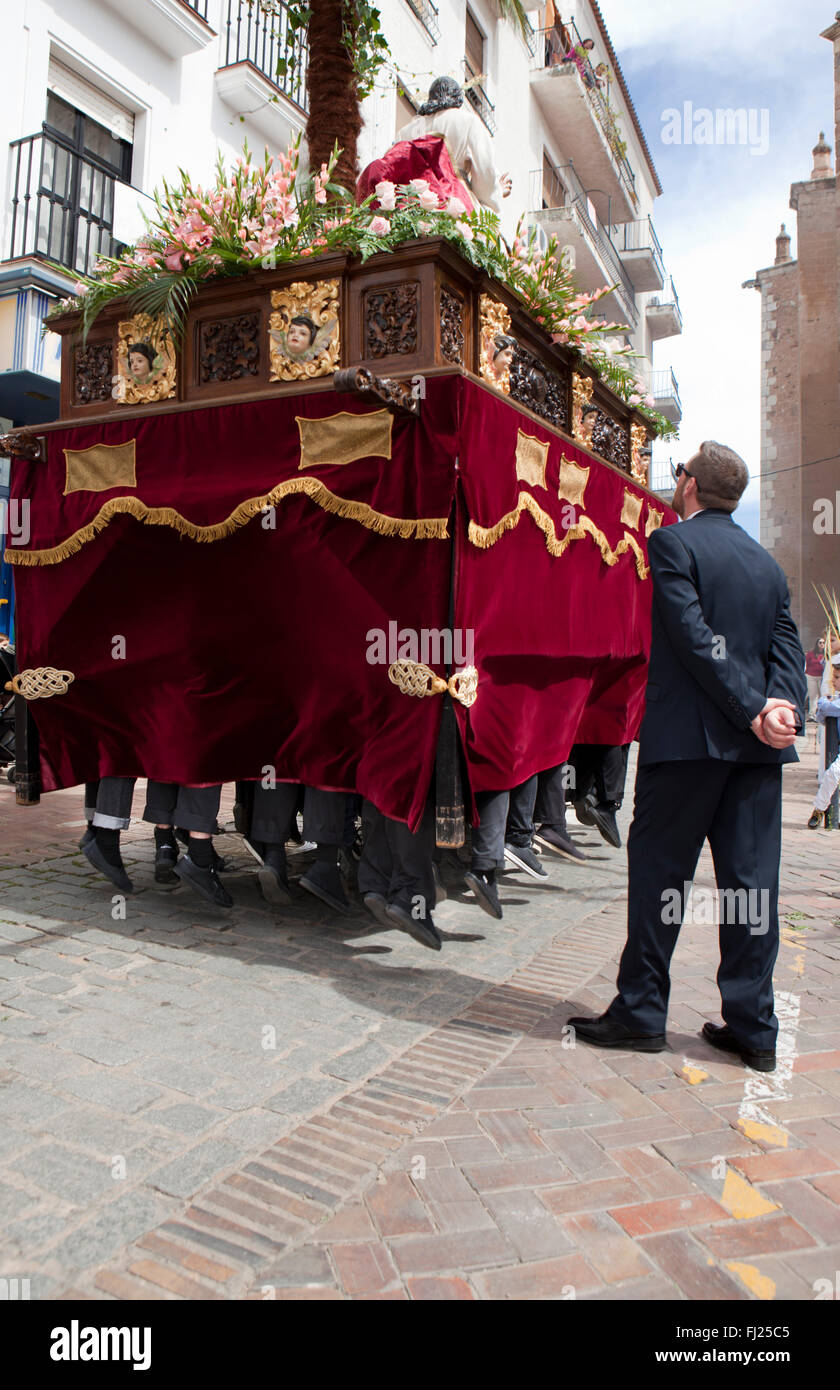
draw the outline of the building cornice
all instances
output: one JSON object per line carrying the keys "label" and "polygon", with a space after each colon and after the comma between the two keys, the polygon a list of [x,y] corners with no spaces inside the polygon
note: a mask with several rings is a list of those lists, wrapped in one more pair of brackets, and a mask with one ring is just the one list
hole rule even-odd
{"label": "building cornice", "polygon": [[798,199],[803,194],[834,194],[837,187],[837,178],[835,174],[821,179],[801,180],[791,185],[789,206],[798,212]]}

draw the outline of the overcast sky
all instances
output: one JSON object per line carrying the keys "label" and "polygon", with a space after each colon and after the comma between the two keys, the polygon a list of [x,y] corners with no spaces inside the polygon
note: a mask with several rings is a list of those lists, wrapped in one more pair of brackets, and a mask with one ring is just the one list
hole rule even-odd
{"label": "overcast sky", "polygon": [[[789,207],[789,184],[810,177],[812,149],[822,128],[833,146],[833,46],[819,35],[834,22],[837,4],[827,0],[701,0],[600,0],[600,5],[642,123],[664,191],[654,208],[654,221],[685,317],[683,335],[656,344],[654,366],[674,366],[684,409],[680,441],[664,450],[683,462],[703,438],[714,438],[737,449],[757,475],[760,461],[760,295],[740,286],[775,259],[775,237],[783,220],[793,237],[792,254],[796,254],[796,215]],[[747,146],[665,143],[663,113],[691,101],[694,109],[745,108],[754,113],[754,133],[759,144],[762,120],[769,122],[768,149],[753,155]],[[758,536],[758,492],[753,482],[736,518]]]}

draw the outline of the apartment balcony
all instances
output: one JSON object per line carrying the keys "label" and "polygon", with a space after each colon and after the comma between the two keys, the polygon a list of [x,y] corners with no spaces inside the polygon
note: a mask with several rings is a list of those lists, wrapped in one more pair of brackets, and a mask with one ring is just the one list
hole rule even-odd
{"label": "apartment balcony", "polygon": [[649,300],[645,308],[646,321],[651,339],[656,340],[666,337],[680,335],[683,330],[683,321],[678,298],[672,279],[669,279],[663,290],[662,295]]}
{"label": "apartment balcony", "polygon": [[304,39],[291,33],[285,4],[269,14],[243,0],[226,0],[221,45],[221,64],[214,77],[216,90],[221,100],[238,114],[246,116],[249,124],[257,129],[271,148],[285,148],[304,127],[306,116],[306,73],[307,51]]}
{"label": "apartment balcony", "polygon": [[574,166],[568,164],[553,172],[549,180],[543,170],[532,171],[529,206],[531,221],[543,229],[548,237],[555,236],[559,247],[566,251],[579,290],[592,291],[608,284],[616,287],[611,295],[598,302],[597,310],[609,320],[625,324],[631,331],[639,325],[639,314],[633,284],[605,227],[600,221],[591,199],[580,182]]}
{"label": "apartment balcony", "polygon": [[636,219],[638,211],[635,176],[626,155],[626,147],[616,118],[604,95],[591,63],[582,61],[582,73],[574,61],[564,61],[565,56],[558,46],[556,29],[535,30],[530,43],[532,54],[531,87],[537,102],[563,148],[573,161],[579,177],[589,191],[601,219],[610,224]]}
{"label": "apartment balcony", "polygon": [[662,249],[650,217],[612,226],[610,230],[611,239],[637,292],[662,291],[665,283],[665,271]]}
{"label": "apartment balcony", "polygon": [[405,0],[425,30],[428,37],[431,41],[432,45],[436,45],[440,37],[439,11],[431,0]]}
{"label": "apartment balcony", "polygon": [[466,88],[465,95],[487,128],[490,134],[494,135],[496,130],[495,107],[481,84],[475,80],[478,76],[465,56],[463,60],[464,78],[465,82],[470,82],[474,84]]}
{"label": "apartment balcony", "polygon": [[132,4],[123,0],[103,0],[107,5],[171,58],[180,59],[205,47],[215,37],[215,32],[207,22],[208,0],[133,0]]}
{"label": "apartment balcony", "polygon": [[655,399],[655,408],[675,425],[679,424],[682,418],[683,411],[679,391],[678,383],[673,370],[669,369],[653,371],[650,376],[650,393]]}
{"label": "apartment balcony", "polygon": [[30,258],[48,261],[67,268],[67,280],[45,266],[46,286],[67,292],[80,273],[90,274],[99,256],[115,255],[118,244],[113,235],[115,191],[118,180],[112,171],[105,170],[96,160],[65,147],[59,140],[43,131],[10,143],[11,218],[4,261],[17,263]]}

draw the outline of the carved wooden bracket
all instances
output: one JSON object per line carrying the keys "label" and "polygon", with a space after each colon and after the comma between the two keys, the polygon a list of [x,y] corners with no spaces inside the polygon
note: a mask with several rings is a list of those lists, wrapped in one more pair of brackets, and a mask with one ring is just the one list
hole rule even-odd
{"label": "carved wooden bracket", "polygon": [[337,391],[351,391],[370,401],[383,404],[394,413],[405,413],[419,417],[420,409],[420,397],[415,392],[411,381],[377,377],[370,370],[360,367],[351,367],[336,372],[333,379],[334,387]]}
{"label": "carved wooden bracket", "polygon": [[29,461],[46,462],[46,441],[43,436],[39,437],[27,429],[19,429],[0,436],[0,457],[18,457]]}

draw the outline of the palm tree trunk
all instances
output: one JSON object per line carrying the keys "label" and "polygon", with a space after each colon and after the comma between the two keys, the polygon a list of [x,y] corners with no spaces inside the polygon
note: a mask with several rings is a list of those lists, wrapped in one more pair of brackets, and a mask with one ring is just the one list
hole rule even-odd
{"label": "palm tree trunk", "polygon": [[354,191],[357,175],[357,142],[362,123],[356,76],[350,54],[342,40],[344,8],[343,0],[311,0],[311,17],[308,27],[308,67],[306,80],[309,108],[306,133],[311,171],[316,172],[329,157],[337,140],[342,153],[333,175],[334,180]]}

